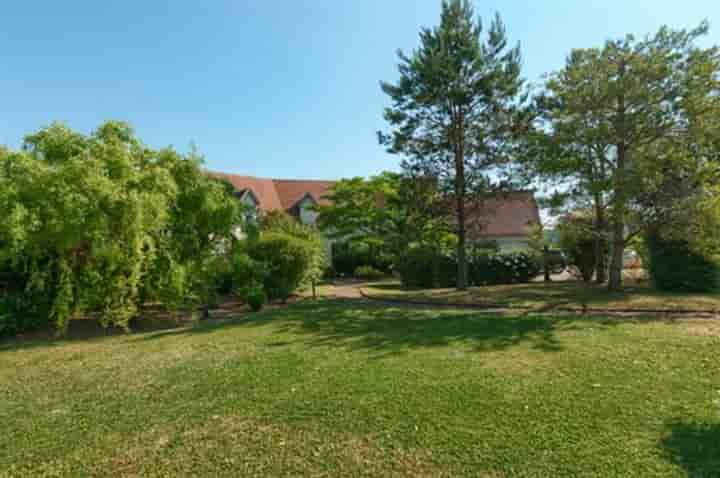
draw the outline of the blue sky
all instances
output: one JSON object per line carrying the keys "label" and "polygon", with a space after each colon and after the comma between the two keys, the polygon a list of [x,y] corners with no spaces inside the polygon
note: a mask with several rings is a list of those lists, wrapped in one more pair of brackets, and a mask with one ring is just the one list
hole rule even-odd
{"label": "blue sky", "polygon": [[[384,169],[396,169],[399,159],[386,153],[377,144],[375,132],[383,128],[382,111],[387,102],[379,87],[379,80],[396,80],[396,49],[409,50],[416,46],[419,27],[437,24],[440,0],[193,0],[53,1],[24,0],[3,2],[0,11],[0,143],[18,148],[24,135],[56,120],[87,133],[105,119],[129,120],[146,143],[156,147],[172,145],[184,151],[193,141],[206,156],[208,168],[230,172],[285,178],[333,178],[375,174]],[[708,18],[712,29],[704,44],[720,43],[720,2],[707,0],[535,0],[477,1],[477,11],[487,20],[497,10],[504,18],[511,42],[521,42],[525,77],[534,83],[546,72],[560,68],[570,48],[601,45],[605,39],[631,33],[642,35],[655,31],[662,24],[689,28]]]}

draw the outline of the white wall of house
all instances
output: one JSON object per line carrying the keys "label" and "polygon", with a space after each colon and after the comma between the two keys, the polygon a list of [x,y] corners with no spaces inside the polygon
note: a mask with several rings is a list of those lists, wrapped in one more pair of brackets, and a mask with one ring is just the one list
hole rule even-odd
{"label": "white wall of house", "polygon": [[492,239],[496,240],[502,252],[509,252],[528,249],[529,245],[529,238],[524,236],[505,236],[501,237],[495,237]]}
{"label": "white wall of house", "polygon": [[311,198],[306,198],[298,205],[299,213],[299,218],[302,223],[308,225],[315,225],[318,217],[319,213],[313,209],[315,203]]}

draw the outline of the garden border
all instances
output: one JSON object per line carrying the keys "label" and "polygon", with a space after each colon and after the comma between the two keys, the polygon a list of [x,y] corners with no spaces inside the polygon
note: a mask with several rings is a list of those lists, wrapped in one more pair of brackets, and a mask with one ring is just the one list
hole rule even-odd
{"label": "garden border", "polygon": [[452,302],[446,303],[408,299],[401,299],[389,297],[379,297],[368,294],[364,287],[357,287],[358,291],[363,298],[373,301],[404,305],[410,305],[451,308],[461,308],[490,311],[520,311],[541,313],[560,312],[580,314],[606,314],[610,315],[617,314],[661,314],[667,316],[677,315],[704,318],[720,318],[720,309],[642,309],[638,308],[624,309],[619,308],[613,309],[593,307],[572,307],[559,305],[555,306],[538,307],[490,303],[481,304]]}

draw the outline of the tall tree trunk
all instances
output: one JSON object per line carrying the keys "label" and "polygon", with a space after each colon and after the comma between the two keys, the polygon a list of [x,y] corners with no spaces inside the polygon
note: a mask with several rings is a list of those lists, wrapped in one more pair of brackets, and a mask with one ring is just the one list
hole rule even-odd
{"label": "tall tree trunk", "polygon": [[464,290],[468,287],[467,273],[466,240],[465,182],[464,171],[464,166],[462,146],[456,152],[456,170],[457,174],[456,179],[456,208],[458,225],[457,230],[458,239],[457,248],[457,290]]}
{"label": "tall tree trunk", "polygon": [[[613,177],[614,194],[612,208],[612,220],[611,259],[608,289],[612,291],[618,291],[622,289],[623,260],[625,241],[625,223],[627,195],[626,184],[626,167],[628,151],[626,120],[626,104],[622,88],[617,96],[617,121],[616,126],[619,137],[616,146],[617,152],[616,165]],[[626,64],[621,61],[618,72],[620,79],[619,83],[622,84],[626,70]]]}
{"label": "tall tree trunk", "polygon": [[617,148],[617,162],[614,180],[615,192],[613,208],[611,247],[611,257],[610,272],[608,286],[608,290],[618,291],[622,289],[623,258],[625,243],[625,224],[626,194],[625,175],[626,155],[627,153],[625,143],[620,143]]}
{"label": "tall tree trunk", "polygon": [[595,207],[595,223],[594,246],[596,262],[595,266],[596,276],[596,282],[601,285],[607,281],[607,269],[605,249],[605,241],[604,237],[605,227],[605,220],[603,208],[602,208],[600,195],[596,194],[594,199]]}
{"label": "tall tree trunk", "polygon": [[618,291],[622,290],[622,276],[623,266],[624,244],[624,221],[618,219],[613,222],[610,272],[608,285],[608,289],[614,291]]}

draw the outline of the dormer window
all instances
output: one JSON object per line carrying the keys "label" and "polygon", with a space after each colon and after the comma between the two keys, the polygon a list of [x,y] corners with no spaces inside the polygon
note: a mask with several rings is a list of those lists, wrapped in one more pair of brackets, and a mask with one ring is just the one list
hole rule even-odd
{"label": "dormer window", "polygon": [[251,190],[247,189],[240,193],[240,202],[246,207],[245,218],[247,222],[251,223],[255,223],[257,219],[259,205],[259,201],[255,195]]}
{"label": "dormer window", "polygon": [[297,206],[298,210],[298,215],[301,223],[308,225],[315,225],[317,219],[318,213],[315,209],[317,203],[313,197],[308,193],[304,198],[300,200]]}

